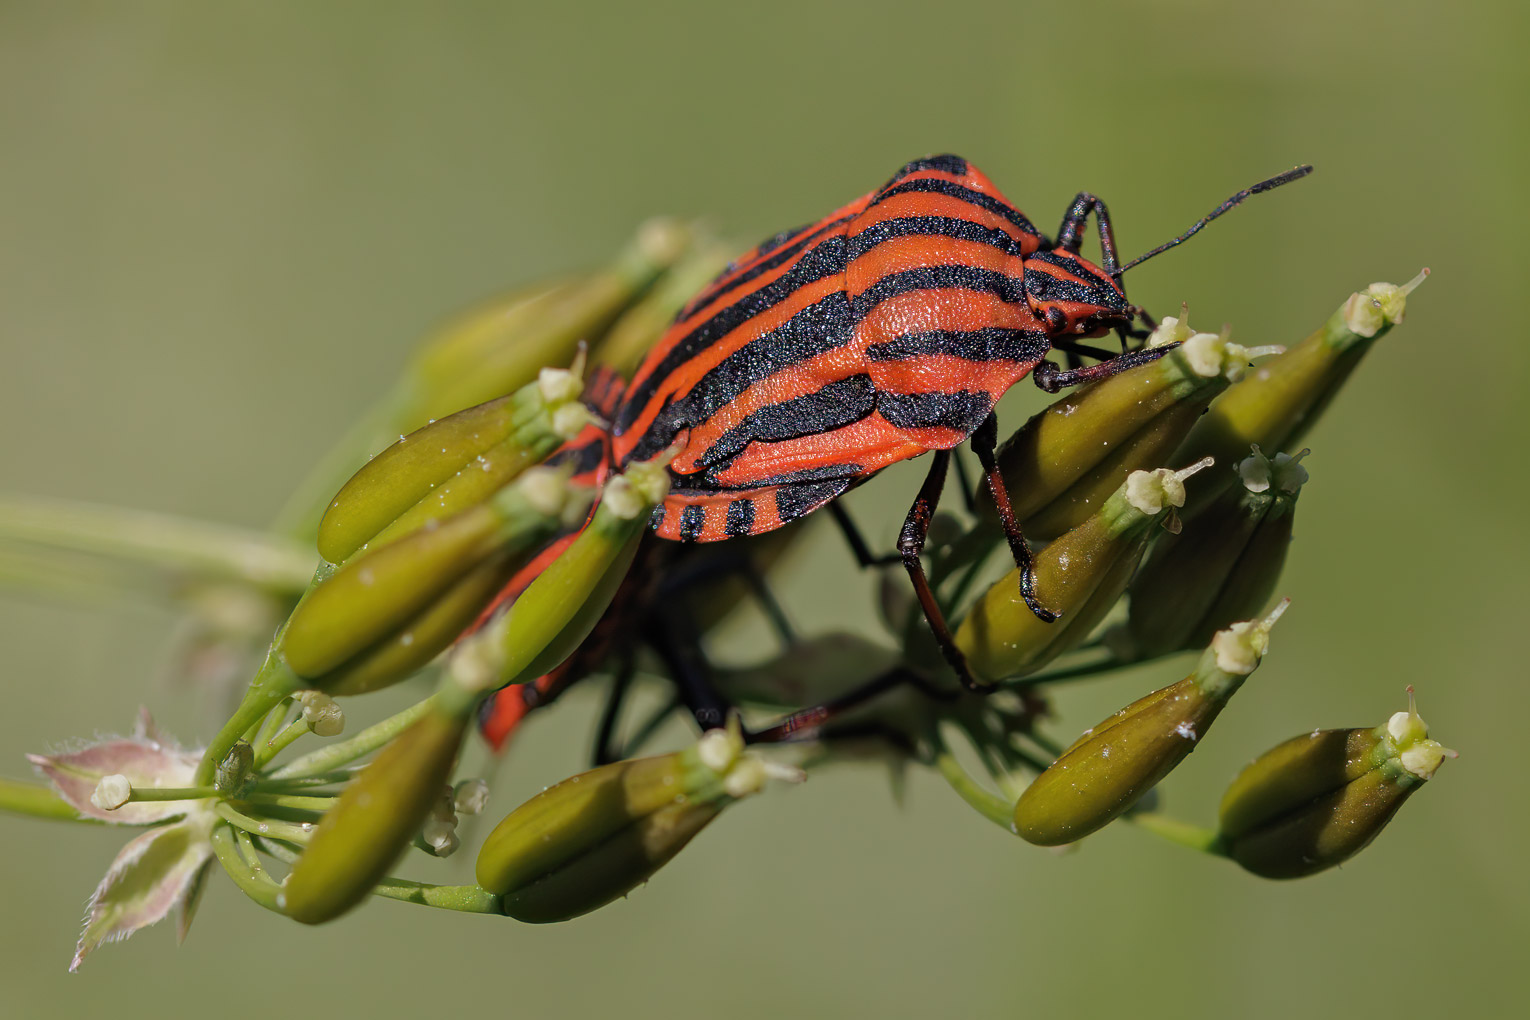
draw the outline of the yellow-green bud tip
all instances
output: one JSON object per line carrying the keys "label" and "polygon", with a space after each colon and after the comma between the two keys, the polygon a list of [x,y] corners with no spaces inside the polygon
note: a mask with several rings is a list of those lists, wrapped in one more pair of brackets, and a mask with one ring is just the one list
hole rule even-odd
{"label": "yellow-green bud tip", "polygon": [[583,404],[575,401],[558,406],[552,413],[552,431],[566,441],[575,439],[586,426],[596,422],[596,416]]}
{"label": "yellow-green bud tip", "polygon": [[1413,686],[1407,688],[1409,703],[1408,709],[1394,714],[1387,723],[1387,731],[1398,751],[1398,757],[1404,769],[1421,780],[1429,780],[1446,757],[1456,757],[1456,752],[1446,749],[1436,741],[1428,739],[1428,726],[1417,712]]}
{"label": "yellow-green bud tip", "polygon": [[1131,472],[1125,484],[1125,499],[1132,507],[1147,515],[1156,515],[1167,507],[1183,507],[1186,497],[1184,481],[1197,472],[1214,464],[1213,458],[1208,456],[1178,471],[1162,468],[1149,471],[1140,470]]}
{"label": "yellow-green bud tip", "polygon": [[1291,599],[1285,598],[1262,620],[1233,623],[1228,629],[1217,632],[1211,643],[1216,659],[1216,667],[1226,673],[1239,676],[1248,675],[1256,669],[1268,648],[1268,639],[1270,631],[1289,606]]}
{"label": "yellow-green bud tip", "polygon": [[622,519],[632,520],[647,508],[662,502],[669,490],[667,466],[671,456],[662,456],[654,460],[633,465],[607,483],[602,501],[613,514]]}
{"label": "yellow-green bud tip", "polygon": [[1237,470],[1244,487],[1250,492],[1259,493],[1267,491],[1272,487],[1294,496],[1308,480],[1309,475],[1299,462],[1310,453],[1310,449],[1304,449],[1293,455],[1279,453],[1272,459],[1265,456],[1257,445],[1253,445],[1251,455],[1238,463]]}
{"label": "yellow-green bud tip", "polygon": [[1431,274],[1427,267],[1406,284],[1401,286],[1382,282],[1374,283],[1363,291],[1351,295],[1342,310],[1345,326],[1360,337],[1373,337],[1384,327],[1403,322],[1407,296]]}
{"label": "yellow-green bud tip", "polygon": [[1188,305],[1183,303],[1179,317],[1165,317],[1151,333],[1147,342],[1148,348],[1187,341],[1195,334],[1188,322]]}
{"label": "yellow-green bud tip", "polygon": [[462,690],[470,694],[477,694],[493,689],[499,682],[498,678],[503,659],[500,643],[492,638],[499,628],[490,626],[459,642],[448,667],[449,680]]}

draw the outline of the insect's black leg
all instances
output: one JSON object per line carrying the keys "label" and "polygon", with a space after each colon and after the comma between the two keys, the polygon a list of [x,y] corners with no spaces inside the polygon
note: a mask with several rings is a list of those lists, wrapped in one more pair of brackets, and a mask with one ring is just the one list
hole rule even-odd
{"label": "insect's black leg", "polygon": [[901,555],[876,556],[872,553],[856,525],[847,512],[837,500],[828,504],[828,510],[840,528],[858,563],[864,568],[879,567],[903,562]]}
{"label": "insect's black leg", "polygon": [[977,515],[978,511],[975,489],[966,464],[959,452],[953,452],[953,465],[964,500],[964,504],[969,514]]}
{"label": "insect's black leg", "polygon": [[1083,229],[1091,212],[1095,214],[1102,253],[1101,267],[1108,273],[1115,274],[1118,264],[1115,239],[1108,209],[1102,200],[1087,192],[1080,192],[1073,201],[1063,219],[1058,232],[1057,245],[1076,254],[1081,246]]}
{"label": "insect's black leg", "polygon": [[612,679],[611,687],[602,714],[592,752],[593,766],[599,766],[619,760],[621,755],[613,745],[623,701],[632,681],[635,670],[634,659],[630,654],[624,657]]}
{"label": "insect's black leg", "polygon": [[796,641],[795,631],[783,608],[770,589],[759,566],[751,561],[745,564],[742,570],[742,576],[769,622],[784,646],[790,648]]}
{"label": "insect's black leg", "polygon": [[748,742],[783,742],[798,738],[809,738],[821,727],[835,718],[887,692],[906,685],[916,686],[929,696],[937,700],[951,700],[957,695],[952,691],[942,691],[932,688],[919,674],[897,667],[823,704],[791,713],[770,726],[748,735]]}
{"label": "insect's black leg", "polygon": [[1118,373],[1156,360],[1176,348],[1179,344],[1165,344],[1157,347],[1139,349],[1109,359],[1093,366],[1066,370],[1060,369],[1052,362],[1042,361],[1033,371],[1032,376],[1037,386],[1049,393],[1056,393],[1067,387],[1106,378]]}
{"label": "insect's black leg", "polygon": [[971,437],[972,446],[985,473],[987,483],[1014,561],[1020,573],[1020,590],[1026,605],[1037,618],[1048,623],[1055,621],[1059,615],[1043,607],[1036,593],[1036,580],[1032,554],[1016,519],[995,455],[997,436],[997,419],[991,412]]}
{"label": "insect's black leg", "polygon": [[963,655],[956,643],[932,590],[922,564],[921,555],[945,481],[951,454],[949,450],[938,450],[934,452],[930,470],[906,517],[898,542],[898,549],[929,627],[945,658],[965,687],[974,691],[991,691],[994,687],[978,683],[972,676]]}
{"label": "insect's black leg", "polygon": [[649,641],[664,662],[678,690],[679,697],[703,731],[723,726],[733,706],[718,692],[713,682],[710,666],[702,652],[693,624],[675,614],[654,614],[647,629]]}

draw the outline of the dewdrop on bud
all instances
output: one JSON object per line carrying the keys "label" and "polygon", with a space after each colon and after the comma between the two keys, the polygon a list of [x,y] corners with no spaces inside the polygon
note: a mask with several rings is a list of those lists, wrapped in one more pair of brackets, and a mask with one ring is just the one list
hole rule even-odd
{"label": "dewdrop on bud", "polygon": [[490,791],[488,783],[483,778],[471,778],[459,782],[454,789],[453,804],[455,812],[462,816],[470,816],[480,814],[487,805]]}
{"label": "dewdrop on bud", "polygon": [[114,811],[128,803],[134,789],[126,776],[118,774],[104,776],[97,785],[90,798],[92,805],[103,811]]}
{"label": "dewdrop on bud", "polygon": [[343,711],[337,703],[327,695],[318,691],[308,690],[299,692],[295,699],[300,707],[302,719],[316,736],[326,737],[335,736],[344,731],[345,717]]}
{"label": "dewdrop on bud", "polygon": [[1425,268],[1407,284],[1401,286],[1382,282],[1374,283],[1364,290],[1351,295],[1343,307],[1343,317],[1346,327],[1358,336],[1368,338],[1373,337],[1385,326],[1400,324],[1404,318],[1407,297],[1431,272]]}

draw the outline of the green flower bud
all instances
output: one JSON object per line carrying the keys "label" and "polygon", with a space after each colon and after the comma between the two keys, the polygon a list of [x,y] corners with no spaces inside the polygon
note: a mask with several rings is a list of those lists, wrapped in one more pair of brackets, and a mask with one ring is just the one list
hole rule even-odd
{"label": "green flower bud", "polygon": [[1125,628],[1111,636],[1124,638],[1120,652],[1125,660],[1149,659],[1184,649],[1204,647],[1216,632],[1233,621],[1255,617],[1265,609],[1279,579],[1288,553],[1296,502],[1308,475],[1299,462],[1306,450],[1293,457],[1281,453],[1267,459],[1258,449],[1236,466],[1239,482],[1185,520],[1181,533],[1161,535],[1128,588],[1130,612]]}
{"label": "green flower bud", "polygon": [[423,423],[529,384],[543,366],[569,363],[581,342],[593,343],[604,334],[612,322],[675,263],[691,243],[687,227],[672,220],[654,220],[644,225],[626,252],[609,268],[593,274],[492,301],[448,324],[425,342],[409,373],[411,393],[399,417],[401,431],[420,427]]}
{"label": "green flower bud", "polygon": [[612,600],[630,566],[653,510],[668,492],[667,458],[630,466],[626,472],[607,481],[596,510],[586,527],[498,618],[471,638],[461,660],[467,684],[481,683],[476,673],[485,667],[499,677],[494,686],[528,682],[555,669],[587,638]]}
{"label": "green flower bud", "polygon": [[563,472],[537,467],[485,503],[353,558],[317,584],[296,608],[277,640],[276,652],[305,685],[332,693],[362,693],[401,679],[447,646],[487,605],[505,579],[574,516],[583,514],[589,492],[568,487]]}
{"label": "green flower bud", "polygon": [[954,638],[975,677],[989,683],[1034,672],[1084,640],[1120,597],[1151,538],[1155,521],[1172,522],[1173,510],[1185,502],[1185,479],[1208,464],[1209,460],[1178,472],[1163,469],[1133,472],[1097,512],[1035,555],[1036,593],[1042,604],[1061,615],[1057,622],[1044,623],[1031,612],[1021,596],[1019,571],[1014,569],[989,588],[964,619]]}
{"label": "green flower bud", "polygon": [[612,368],[625,377],[630,377],[657,341],[674,322],[678,312],[726,266],[731,252],[716,244],[709,244],[686,254],[643,298],[626,310],[590,353],[594,363]]}
{"label": "green flower bud", "polygon": [[[1407,296],[1429,275],[1427,268],[1405,286],[1378,283],[1350,297],[1321,328],[1283,354],[1264,363],[1217,398],[1183,444],[1175,459],[1182,464],[1210,455],[1225,464],[1243,457],[1252,444],[1271,451],[1289,450],[1299,443],[1373,344],[1403,318]],[[1216,485],[1199,487],[1192,506],[1211,498],[1232,482],[1229,475]]]}
{"label": "green flower bud", "polygon": [[319,924],[339,916],[362,902],[370,891],[387,874],[418,833],[442,797],[471,718],[470,711],[444,710],[439,706],[426,713],[384,748],[374,761],[353,778],[333,807],[325,814],[284,885],[279,903],[289,916],[306,924]]}
{"label": "green flower bud", "polygon": [[488,836],[477,859],[477,881],[484,889],[503,896],[503,912],[524,922],[541,923],[566,920],[596,909],[628,893],[670,860],[729,803],[759,791],[774,770],[755,754],[745,751],[736,725],[727,730],[712,730],[686,751],[610,764],[562,781],[511,812]]}
{"label": "green flower bud", "polygon": [[1016,803],[1013,820],[1015,831],[1030,843],[1048,846],[1070,843],[1091,834],[1130,809],[1191,752],[1234,692],[1258,665],[1267,649],[1269,631],[1289,603],[1284,602],[1261,621],[1238,623],[1215,635],[1192,676],[1145,696],[1083,734],[1024,791]]}
{"label": "green flower bud", "polygon": [[[1167,463],[1213,398],[1244,374],[1252,358],[1280,352],[1278,347],[1248,348],[1229,342],[1225,335],[1192,332],[1182,318],[1166,318],[1155,334],[1156,343],[1181,342],[1181,346],[1159,359],[1073,391],[1030,419],[998,449],[997,458],[1016,517],[1030,538],[1051,539],[1073,528],[1095,513],[1131,472]],[[996,516],[987,486],[979,486],[978,503],[989,516]]]}
{"label": "green flower bud", "polygon": [[337,492],[318,527],[318,550],[327,562],[341,564],[360,550],[373,548],[480,503],[575,436],[592,418],[580,403],[582,359],[577,359],[573,370],[542,369],[536,381],[511,394],[439,419],[403,438],[370,461]]}
{"label": "green flower bud", "polygon": [[1247,766],[1227,789],[1221,804],[1220,833],[1225,851],[1246,870],[1266,878],[1301,878],[1344,862],[1371,843],[1410,795],[1432,777],[1444,758],[1456,755],[1428,737],[1428,728],[1417,713],[1410,686],[1408,711],[1395,713],[1387,723],[1371,729],[1313,731],[1279,744]]}

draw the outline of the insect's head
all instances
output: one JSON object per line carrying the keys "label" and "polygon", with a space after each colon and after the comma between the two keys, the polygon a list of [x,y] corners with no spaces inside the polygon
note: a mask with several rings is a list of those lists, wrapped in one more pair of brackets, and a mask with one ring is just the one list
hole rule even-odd
{"label": "insect's head", "polygon": [[1118,327],[1129,327],[1136,312],[1128,303],[1118,280],[1080,255],[1059,246],[1049,250],[1038,251],[1024,262],[1024,284],[1027,300],[1032,311],[1045,325],[1049,335],[1056,337],[1099,337]]}

